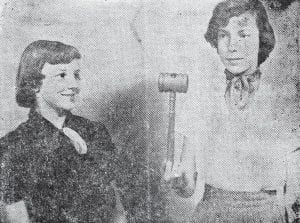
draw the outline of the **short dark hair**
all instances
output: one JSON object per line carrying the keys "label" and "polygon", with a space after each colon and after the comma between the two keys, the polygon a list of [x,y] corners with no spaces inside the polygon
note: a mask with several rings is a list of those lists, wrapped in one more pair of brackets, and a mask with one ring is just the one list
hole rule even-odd
{"label": "short dark hair", "polygon": [[220,27],[224,27],[228,25],[230,18],[235,16],[239,16],[247,11],[256,15],[256,22],[259,32],[259,42],[258,65],[260,65],[266,60],[273,49],[275,44],[275,38],[273,29],[269,22],[268,16],[266,11],[262,3],[258,0],[225,0],[217,5],[213,11],[213,14],[209,22],[208,28],[205,36],[206,41],[210,43],[214,48],[218,48],[218,31]]}
{"label": "short dark hair", "polygon": [[16,100],[19,106],[31,108],[35,106],[36,100],[36,90],[41,87],[44,76],[41,72],[45,63],[53,64],[69,64],[72,60],[81,58],[81,54],[79,52],[75,47],[56,41],[39,40],[34,42],[33,42],[27,46],[22,55],[20,61],[17,75],[16,80]]}

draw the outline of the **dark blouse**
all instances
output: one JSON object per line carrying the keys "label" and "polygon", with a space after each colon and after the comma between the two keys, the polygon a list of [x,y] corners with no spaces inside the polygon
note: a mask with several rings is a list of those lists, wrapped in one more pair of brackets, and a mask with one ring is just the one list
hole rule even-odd
{"label": "dark blouse", "polygon": [[115,199],[114,192],[110,184],[115,177],[117,162],[115,147],[105,126],[101,124],[68,113],[64,127],[68,127],[74,130],[85,140],[88,150],[86,154],[80,155],[75,149],[68,137],[64,135],[62,131],[57,128],[35,111],[30,111],[29,118],[25,123],[20,124],[16,129],[0,139],[0,150],[2,154],[1,175],[1,186],[3,199],[8,203],[16,202],[20,200],[24,200],[28,209],[30,220],[36,222],[108,222],[115,204]]}

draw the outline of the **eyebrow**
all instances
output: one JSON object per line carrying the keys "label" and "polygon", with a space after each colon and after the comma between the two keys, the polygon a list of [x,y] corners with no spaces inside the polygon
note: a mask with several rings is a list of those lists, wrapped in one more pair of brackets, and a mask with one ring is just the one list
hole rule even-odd
{"label": "eyebrow", "polygon": [[245,17],[246,18],[242,18],[239,22],[238,20],[238,25],[243,27],[248,25],[249,18]]}
{"label": "eyebrow", "polygon": [[[58,72],[65,72],[67,70],[63,68],[62,68],[58,70],[60,71]],[[78,69],[73,72],[75,73],[76,72],[80,72],[80,69]]]}
{"label": "eyebrow", "polygon": [[223,32],[227,34],[229,34],[229,31],[226,30],[222,28],[221,28],[217,31],[219,32]]}
{"label": "eyebrow", "polygon": [[[246,27],[242,27],[237,31],[240,32],[247,32],[249,29]],[[227,34],[229,34],[231,33],[223,28],[221,28],[217,31],[219,32],[223,32]]]}
{"label": "eyebrow", "polygon": [[249,30],[245,29],[241,29],[237,32],[241,33],[239,32],[247,32]]}

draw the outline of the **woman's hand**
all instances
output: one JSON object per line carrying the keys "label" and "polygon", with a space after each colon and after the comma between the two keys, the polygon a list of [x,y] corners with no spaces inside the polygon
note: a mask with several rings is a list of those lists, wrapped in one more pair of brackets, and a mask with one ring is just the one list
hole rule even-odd
{"label": "woman's hand", "polygon": [[300,197],[299,197],[292,206],[292,210],[294,211],[295,215],[295,222],[300,222]]}
{"label": "woman's hand", "polygon": [[173,189],[175,189],[178,195],[185,197],[189,197],[193,194],[195,187],[196,177],[196,173],[195,154],[193,146],[189,142],[187,137],[181,134],[176,133],[175,137],[174,160],[174,162],[166,161],[165,168],[164,176],[164,180],[171,183]]}
{"label": "woman's hand", "polygon": [[165,167],[164,174],[164,180],[167,182],[171,181],[176,178],[180,177],[182,175],[181,164],[181,158],[184,148],[184,138],[186,137],[181,134],[176,133],[175,136],[174,154],[174,158],[173,162],[170,160],[165,160],[164,163]]}
{"label": "woman's hand", "polygon": [[17,202],[7,205],[5,205],[6,218],[5,223],[30,223],[29,218],[25,203],[22,199],[21,201]]}

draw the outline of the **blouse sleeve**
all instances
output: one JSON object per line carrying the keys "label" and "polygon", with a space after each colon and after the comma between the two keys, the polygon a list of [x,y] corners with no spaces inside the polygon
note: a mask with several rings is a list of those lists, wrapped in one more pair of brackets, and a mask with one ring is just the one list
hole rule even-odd
{"label": "blouse sleeve", "polygon": [[[21,200],[25,200],[28,196],[29,189],[28,184],[30,176],[28,173],[27,166],[19,156],[17,156],[15,152],[19,148],[15,147],[10,146],[12,145],[7,145],[7,150],[2,154],[1,165],[1,196],[5,203],[10,204]],[[27,158],[23,156],[24,160]]]}
{"label": "blouse sleeve", "polygon": [[[43,183],[37,179],[32,167],[36,165],[35,161],[25,154],[18,155],[14,155],[14,151],[11,151],[11,153],[6,153],[3,159],[2,163],[3,167],[2,172],[2,185],[3,198],[6,204],[11,204],[20,201],[24,201],[26,206],[27,211],[31,222],[39,222],[43,221],[48,222],[60,222],[67,220],[60,215],[59,206],[56,200],[53,196],[53,191],[55,187],[50,181],[43,181]],[[39,199],[42,197],[44,199]]]}

